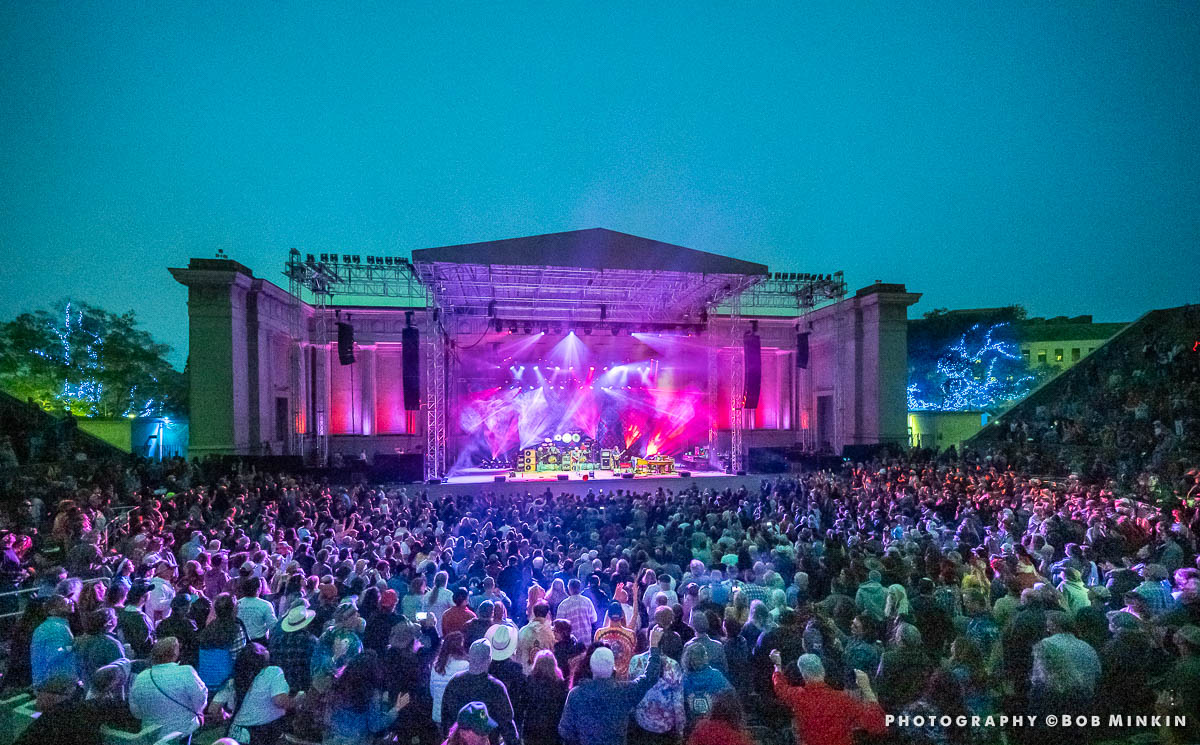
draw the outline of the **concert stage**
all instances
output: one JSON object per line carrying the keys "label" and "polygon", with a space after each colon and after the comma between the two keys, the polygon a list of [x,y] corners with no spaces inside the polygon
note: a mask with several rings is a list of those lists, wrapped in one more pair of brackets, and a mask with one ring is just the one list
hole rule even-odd
{"label": "concert stage", "polygon": [[[598,228],[411,251],[411,257],[288,252],[286,291],[231,259],[194,259],[171,273],[189,289],[192,417],[189,446],[192,456],[272,454],[294,456],[311,468],[361,460],[408,479],[415,465],[430,479],[482,484],[499,474],[476,470],[495,467],[518,472],[518,484],[581,483],[584,472],[618,485],[617,472],[636,472],[635,483],[681,483],[671,470],[748,470],[751,449],[842,450],[843,446],[906,441],[906,308],[920,297],[899,284],[877,282],[850,295],[842,274],[773,272],[761,264]],[[419,455],[423,463],[390,464],[380,459]]]}
{"label": "concert stage", "polygon": [[592,472],[516,472],[515,476],[507,469],[466,468],[446,479],[445,483],[450,485],[496,483],[497,477],[503,477],[505,482],[524,484],[557,484],[575,482],[632,482],[640,484],[653,481],[679,482],[692,478],[704,478],[723,477],[729,475],[719,471],[693,471],[659,475],[655,474],[637,475],[627,477],[610,470],[597,470]]}
{"label": "concert stage", "polygon": [[[549,490],[554,495],[569,494],[581,496],[591,493],[606,494],[619,491],[645,493],[651,493],[661,489],[668,492],[677,492],[694,487],[716,491],[744,488],[750,491],[758,490],[762,482],[779,476],[753,475],[737,476],[714,472],[695,473],[693,477],[669,476],[643,476],[632,479],[616,478],[600,478],[584,481],[578,477],[565,481],[539,479],[496,482],[491,478],[480,480],[479,474],[453,477],[440,484],[417,484],[404,486],[411,494],[413,489],[427,491],[432,498],[463,493],[467,488],[472,493],[481,493],[538,496]],[[464,482],[464,478],[473,480]]]}

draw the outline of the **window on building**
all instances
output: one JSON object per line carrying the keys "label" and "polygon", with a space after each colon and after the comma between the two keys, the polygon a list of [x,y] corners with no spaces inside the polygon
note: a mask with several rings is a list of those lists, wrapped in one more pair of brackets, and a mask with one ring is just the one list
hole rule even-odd
{"label": "window on building", "polygon": [[1064,350],[1060,348],[1055,348],[1055,358],[1056,362],[1062,362],[1064,359]]}
{"label": "window on building", "polygon": [[1073,362],[1078,362],[1081,358],[1081,348],[1072,348],[1071,353],[1071,358]]}
{"label": "window on building", "polygon": [[1027,364],[1029,362],[1031,357],[1029,349],[1022,349],[1022,355],[1024,360]]}
{"label": "window on building", "polygon": [[1047,352],[1044,350],[1040,350],[1037,356],[1037,360],[1039,364],[1046,364],[1047,360]]}
{"label": "window on building", "polygon": [[1088,348],[1088,353],[1090,354],[1095,351],[1095,348]]}

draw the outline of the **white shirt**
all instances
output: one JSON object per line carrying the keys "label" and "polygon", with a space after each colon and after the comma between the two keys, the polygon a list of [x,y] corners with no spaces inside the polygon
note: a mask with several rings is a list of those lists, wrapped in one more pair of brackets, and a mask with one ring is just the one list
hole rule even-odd
{"label": "white shirt", "polygon": [[131,687],[129,699],[132,714],[142,721],[143,726],[163,726],[163,733],[180,732],[186,737],[200,727],[200,716],[206,706],[208,690],[192,666],[168,663],[153,666],[137,675]]}
{"label": "white shirt", "polygon": [[160,577],[155,577],[150,580],[152,587],[146,598],[145,611],[156,623],[169,615],[171,604],[176,595],[175,589],[170,582]]}
{"label": "white shirt", "polygon": [[238,601],[237,610],[237,616],[242,622],[245,628],[248,639],[253,640],[264,638],[277,621],[276,613],[271,603],[258,597],[243,597]]}
{"label": "white shirt", "polygon": [[443,695],[450,679],[460,672],[467,670],[469,666],[468,660],[451,658],[446,663],[445,673],[438,673],[436,669],[430,669],[430,689],[433,706],[432,714],[434,723],[441,723],[441,712]]}
{"label": "white shirt", "polygon": [[[282,669],[277,666],[268,666],[259,672],[254,679],[236,714],[232,723],[235,727],[252,727],[267,724],[278,719],[286,714],[286,710],[275,704],[274,697],[289,692],[289,687]],[[232,685],[227,685],[213,698],[231,712],[234,708],[235,691]],[[239,742],[245,742],[239,737]]]}

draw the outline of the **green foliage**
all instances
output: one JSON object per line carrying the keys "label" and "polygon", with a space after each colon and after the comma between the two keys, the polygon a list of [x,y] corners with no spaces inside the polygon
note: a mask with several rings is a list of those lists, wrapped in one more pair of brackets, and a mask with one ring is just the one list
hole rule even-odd
{"label": "green foliage", "polygon": [[48,410],[59,410],[82,416],[97,417],[178,415],[186,411],[186,378],[165,360],[171,348],[156,341],[139,326],[132,311],[119,315],[85,303],[64,299],[50,309],[25,313],[0,326],[0,387],[23,399],[32,399]]}

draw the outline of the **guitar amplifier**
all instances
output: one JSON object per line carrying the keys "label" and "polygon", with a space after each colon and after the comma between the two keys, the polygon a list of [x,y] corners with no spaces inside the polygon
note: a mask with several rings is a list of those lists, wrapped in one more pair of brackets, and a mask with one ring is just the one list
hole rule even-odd
{"label": "guitar amplifier", "polygon": [[532,472],[536,471],[537,459],[536,449],[528,449],[522,452],[521,463],[522,470],[526,472]]}

